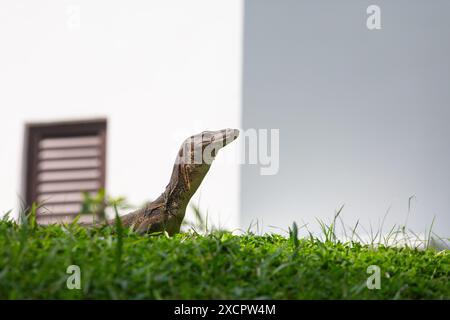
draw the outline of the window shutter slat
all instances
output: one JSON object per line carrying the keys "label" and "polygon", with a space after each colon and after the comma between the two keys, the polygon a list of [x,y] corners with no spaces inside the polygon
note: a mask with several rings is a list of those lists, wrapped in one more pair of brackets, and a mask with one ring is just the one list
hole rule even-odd
{"label": "window shutter slat", "polygon": [[80,212],[84,198],[82,193],[86,192],[93,194],[105,187],[106,155],[106,121],[99,122],[56,124],[29,126],[29,137],[27,179],[27,201],[30,206],[34,201],[43,206],[37,212],[38,223],[52,223],[56,221],[66,221],[70,217],[74,218]]}

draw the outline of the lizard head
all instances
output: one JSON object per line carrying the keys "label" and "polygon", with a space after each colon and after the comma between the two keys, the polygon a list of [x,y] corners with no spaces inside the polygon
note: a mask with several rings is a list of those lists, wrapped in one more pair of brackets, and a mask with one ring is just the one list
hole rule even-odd
{"label": "lizard head", "polygon": [[169,194],[177,193],[183,190],[184,198],[188,201],[198,188],[209,169],[219,150],[238,138],[239,134],[239,130],[235,129],[225,129],[216,131],[205,131],[196,135],[191,136],[184,141],[177,155],[171,180],[168,189]]}
{"label": "lizard head", "polygon": [[222,129],[224,130],[212,131],[205,131],[196,135],[191,136],[184,141],[180,149],[177,159],[178,163],[193,166],[201,166],[210,165],[217,155],[220,149],[221,149],[235,140],[236,140],[239,135],[239,130],[235,129]]}

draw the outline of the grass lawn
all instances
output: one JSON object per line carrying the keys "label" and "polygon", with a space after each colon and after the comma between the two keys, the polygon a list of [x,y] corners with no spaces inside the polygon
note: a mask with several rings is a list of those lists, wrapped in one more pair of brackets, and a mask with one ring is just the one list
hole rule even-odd
{"label": "grass lawn", "polygon": [[[191,234],[180,234],[172,238],[164,236],[141,236],[120,226],[86,229],[74,225],[41,227],[29,222],[20,227],[4,220],[0,225],[0,299],[213,299],[382,299],[450,299],[450,251],[422,250],[407,248],[388,248],[381,246],[376,249],[356,243],[340,243],[336,241],[323,241],[315,238],[299,239],[293,234],[289,239],[278,235],[255,236],[251,234],[238,236],[219,231],[206,236]],[[81,289],[68,290],[66,283],[69,276],[66,272],[69,265],[79,265],[81,272]],[[369,265],[378,265],[381,271],[381,289],[369,290],[366,285]]]}

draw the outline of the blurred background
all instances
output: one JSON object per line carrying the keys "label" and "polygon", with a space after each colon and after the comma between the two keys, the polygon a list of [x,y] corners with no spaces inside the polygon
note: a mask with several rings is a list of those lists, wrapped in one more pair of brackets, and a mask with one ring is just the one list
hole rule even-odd
{"label": "blurred background", "polygon": [[[260,166],[229,161],[243,155],[244,138],[222,150],[193,201],[215,226],[232,229],[258,224],[259,231],[282,232],[295,221],[313,231],[321,229],[316,219],[331,220],[337,210],[344,205],[341,215],[346,225],[354,226],[357,221],[367,229],[378,229],[383,220],[386,230],[398,223],[423,234],[435,218],[433,230],[442,236],[450,236],[450,127],[450,41],[449,3],[443,0],[427,1],[304,0],[234,0],[70,1],[43,1],[20,0],[0,2],[0,212],[14,211],[16,215],[22,203],[43,199],[47,201],[46,222],[68,217],[81,206],[83,190],[94,193],[101,187],[113,197],[123,196],[135,206],[156,198],[168,183],[175,155],[183,139],[198,132],[225,128],[260,129],[280,129],[279,171],[274,175],[261,175]],[[369,30],[367,8],[375,3],[380,9],[380,29]],[[191,209],[187,218],[195,219]]]}
{"label": "blurred background", "polygon": [[[129,203],[138,206],[159,196],[168,184],[176,154],[184,138],[202,131],[240,126],[241,74],[242,3],[238,1],[181,0],[141,1],[45,1],[19,0],[0,3],[0,143],[0,213],[14,209],[16,216],[22,201],[45,199],[49,213],[63,218],[76,207],[80,208],[81,191],[105,187],[106,193],[114,197],[124,196]],[[238,219],[238,165],[216,162],[193,200],[214,224],[230,228],[236,227]],[[237,152],[230,144],[226,153]],[[33,134],[28,134],[27,127],[32,127]]]}
{"label": "blurred background", "polygon": [[[450,40],[450,2],[413,0],[386,1],[347,0],[343,1],[247,0],[245,4],[243,82],[243,127],[269,127],[280,128],[280,173],[270,177],[260,176],[256,168],[247,165],[242,171],[241,213],[243,226],[257,218],[264,221],[264,225],[287,225],[288,220],[304,221],[315,231],[319,226],[314,219],[331,220],[335,212],[344,204],[341,214],[346,224],[354,226],[358,220],[370,233],[370,225],[377,231],[387,212],[384,228],[390,229],[394,224],[405,224],[417,233],[423,233],[436,216],[433,230],[442,236],[450,236]],[[370,5],[378,5],[381,29],[370,30],[366,24],[373,14],[366,14]]]}

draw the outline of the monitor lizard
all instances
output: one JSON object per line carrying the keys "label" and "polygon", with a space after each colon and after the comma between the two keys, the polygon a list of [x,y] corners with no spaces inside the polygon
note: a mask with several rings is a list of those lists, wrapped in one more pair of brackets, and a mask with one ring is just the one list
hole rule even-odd
{"label": "monitor lizard", "polygon": [[[171,236],[179,232],[185,213],[189,201],[197,190],[209,170],[211,165],[219,150],[233,141],[239,136],[239,130],[235,129],[224,129],[217,131],[206,131],[190,137],[183,142],[177,155],[169,183],[162,194],[157,199],[140,209],[120,217],[122,225],[126,227],[131,227],[139,233],[143,234],[147,233],[166,232]],[[115,223],[116,217],[105,222],[110,225]]]}

